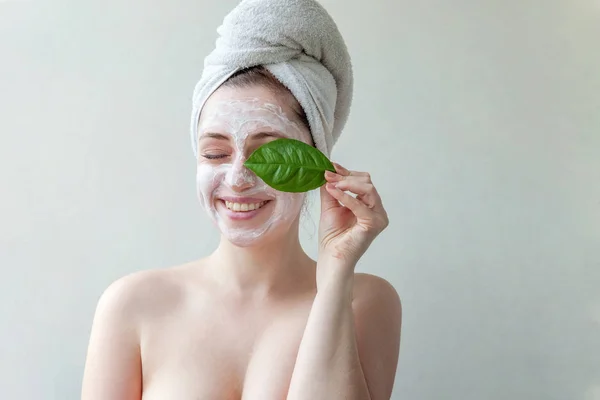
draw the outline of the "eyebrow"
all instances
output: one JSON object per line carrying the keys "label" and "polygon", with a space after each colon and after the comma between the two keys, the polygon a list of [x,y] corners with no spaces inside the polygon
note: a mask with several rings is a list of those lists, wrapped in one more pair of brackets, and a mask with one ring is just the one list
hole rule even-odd
{"label": "eyebrow", "polygon": [[199,139],[200,140],[204,139],[211,138],[222,140],[229,140],[229,137],[223,134],[215,133],[211,132],[207,132],[207,133],[202,134]]}
{"label": "eyebrow", "polygon": [[261,132],[250,135],[250,139],[254,140],[267,138],[272,137],[280,138],[284,138],[285,136],[277,132]]}
{"label": "eyebrow", "polygon": [[[280,138],[284,138],[285,136],[277,132],[259,132],[250,135],[250,139],[255,140],[267,138],[272,137]],[[221,140],[229,140],[230,138],[229,136],[224,134],[211,132],[208,132],[201,135],[199,139],[200,140],[207,138],[211,138]]]}

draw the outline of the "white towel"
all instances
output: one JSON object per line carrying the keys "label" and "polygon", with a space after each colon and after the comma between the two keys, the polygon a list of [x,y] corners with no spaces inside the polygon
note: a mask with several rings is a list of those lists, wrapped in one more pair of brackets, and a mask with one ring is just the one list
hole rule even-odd
{"label": "white towel", "polygon": [[201,109],[210,95],[233,74],[241,69],[262,65],[290,90],[305,111],[316,147],[329,156],[348,118],[352,97],[353,81],[351,61],[344,41],[334,21],[324,8],[316,0],[244,0],[228,14],[217,31],[219,35],[215,49],[205,58],[202,76],[194,89],[191,128],[192,147],[197,158],[197,125]]}

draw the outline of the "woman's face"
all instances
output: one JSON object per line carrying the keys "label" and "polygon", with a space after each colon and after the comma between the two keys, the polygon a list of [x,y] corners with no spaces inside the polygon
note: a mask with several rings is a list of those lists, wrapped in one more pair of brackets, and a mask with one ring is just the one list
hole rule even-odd
{"label": "woman's face", "polygon": [[310,133],[281,95],[275,94],[259,85],[247,88],[220,87],[205,103],[199,120],[198,131],[197,189],[199,200],[221,232],[229,241],[238,246],[249,246],[287,232],[298,217],[305,197],[305,193],[284,193],[271,188],[243,164],[253,151],[263,144],[278,138],[289,138],[299,140],[312,145]]}

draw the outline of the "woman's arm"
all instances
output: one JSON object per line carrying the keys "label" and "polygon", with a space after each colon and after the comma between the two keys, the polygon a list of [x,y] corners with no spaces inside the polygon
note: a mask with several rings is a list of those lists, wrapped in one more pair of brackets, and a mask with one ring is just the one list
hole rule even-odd
{"label": "woman's arm", "polygon": [[131,292],[128,288],[128,279],[121,279],[112,284],[103,294],[98,303],[92,327],[83,380],[82,395],[82,400],[140,400],[142,387],[141,367],[138,335],[135,316],[133,311],[134,303],[131,299]]}
{"label": "woman's arm", "polygon": [[[350,276],[341,276],[330,280],[317,292],[307,323],[296,362],[287,399],[292,400],[348,399],[353,400],[388,400],[391,396],[398,357],[401,320],[401,307],[400,300],[394,288],[383,279],[370,275],[358,274],[362,281],[356,284],[357,290],[353,289],[355,285],[353,272]],[[353,303],[353,290],[356,296]]]}
{"label": "woman's arm", "polygon": [[[336,173],[326,171],[327,184],[321,188],[321,213],[319,233],[319,256],[317,262],[317,293],[307,323],[293,372],[287,400],[388,400],[391,394],[396,369],[400,338],[401,310],[400,300],[395,290],[387,281],[370,275],[362,276],[359,283],[354,272],[356,264],[378,234],[388,226],[388,216],[368,173],[348,170],[334,162]],[[355,197],[345,192],[355,193]]]}

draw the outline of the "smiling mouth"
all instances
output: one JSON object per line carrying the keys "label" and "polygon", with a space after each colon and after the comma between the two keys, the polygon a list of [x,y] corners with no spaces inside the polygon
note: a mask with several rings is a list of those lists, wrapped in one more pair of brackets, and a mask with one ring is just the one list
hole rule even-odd
{"label": "smiling mouth", "polygon": [[271,201],[270,200],[254,203],[239,203],[223,200],[223,201],[227,209],[236,212],[247,212],[257,210],[261,208]]}

